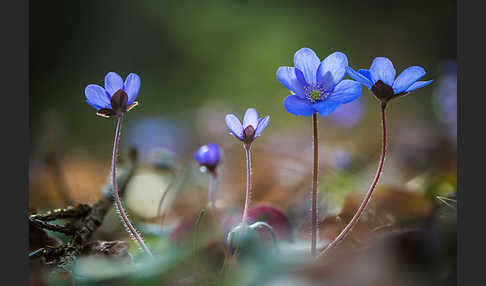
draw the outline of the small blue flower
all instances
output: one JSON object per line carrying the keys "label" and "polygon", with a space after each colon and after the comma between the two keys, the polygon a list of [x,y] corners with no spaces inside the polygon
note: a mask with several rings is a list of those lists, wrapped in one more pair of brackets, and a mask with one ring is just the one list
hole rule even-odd
{"label": "small blue flower", "polygon": [[269,120],[269,116],[262,118],[258,118],[257,111],[253,108],[248,108],[244,116],[243,125],[235,115],[231,114],[226,115],[225,119],[227,126],[232,134],[238,139],[246,144],[250,144],[253,140],[259,137],[268,124]]}
{"label": "small blue flower", "polygon": [[194,155],[194,158],[199,165],[207,168],[210,172],[214,172],[220,161],[221,152],[219,146],[215,143],[209,143],[209,144],[201,146],[198,150]]}
{"label": "small blue flower", "polygon": [[356,72],[350,67],[346,67],[346,71],[350,77],[358,81],[365,86],[369,88],[378,99],[385,103],[389,100],[395,97],[405,95],[416,89],[426,86],[433,82],[433,80],[425,81],[419,81],[426,73],[422,67],[418,66],[411,66],[404,70],[399,76],[395,78],[396,71],[392,63],[388,58],[382,57],[378,57],[373,60],[370,70],[361,69]]}
{"label": "small blue flower", "polygon": [[295,53],[294,58],[294,67],[283,66],[278,68],[276,75],[278,80],[293,93],[284,100],[284,106],[287,111],[294,115],[309,116],[316,112],[323,116],[327,116],[336,109],[339,105],[353,101],[361,95],[361,84],[352,80],[344,80],[348,63],[346,55],[340,52],[335,52],[330,55],[321,62],[313,50],[306,48],[302,48]]}
{"label": "small blue flower", "polygon": [[105,77],[105,88],[95,84],[88,85],[85,89],[86,102],[98,110],[97,115],[107,118],[114,115],[120,115],[125,112],[130,110],[138,104],[135,100],[138,94],[140,87],[140,78],[137,74],[131,73],[129,74],[124,83],[120,75],[114,72],[109,72]]}

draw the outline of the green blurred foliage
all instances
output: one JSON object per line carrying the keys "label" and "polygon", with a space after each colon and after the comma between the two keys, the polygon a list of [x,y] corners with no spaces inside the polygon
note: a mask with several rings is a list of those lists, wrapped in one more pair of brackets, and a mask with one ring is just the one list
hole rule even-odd
{"label": "green blurred foliage", "polygon": [[[109,1],[57,1],[53,2],[33,1],[30,5],[30,118],[32,151],[40,151],[49,133],[59,129],[62,145],[97,153],[109,147],[114,122],[94,117],[94,109],[84,102],[84,87],[90,83],[102,84],[104,76],[108,71],[116,71],[124,77],[131,71],[141,75],[142,83],[139,98],[141,105],[129,114],[129,118],[160,115],[181,120],[192,126],[198,108],[205,103],[221,102],[233,105],[233,110],[227,111],[243,113],[243,108],[252,106],[272,116],[272,128],[284,128],[293,117],[284,110],[282,102],[289,92],[276,80],[275,71],[280,65],[293,65],[293,53],[304,46],[314,49],[322,59],[336,49],[346,53],[352,67],[368,67],[375,56],[390,57],[399,71],[410,65],[422,65],[428,72],[427,78],[437,78],[440,60],[456,57],[455,1],[409,1],[395,4],[384,1],[350,1],[333,3],[325,1],[224,1]],[[432,87],[409,99],[400,109],[415,107],[427,117],[430,112],[430,96]],[[362,94],[373,102],[367,91]]]}

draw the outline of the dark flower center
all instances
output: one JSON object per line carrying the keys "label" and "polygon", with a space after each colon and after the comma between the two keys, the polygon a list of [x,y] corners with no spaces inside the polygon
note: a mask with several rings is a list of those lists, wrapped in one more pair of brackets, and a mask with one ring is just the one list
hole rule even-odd
{"label": "dark flower center", "polygon": [[387,102],[395,96],[394,91],[392,87],[384,83],[380,80],[378,80],[372,87],[371,89],[374,95],[381,101],[386,103]]}
{"label": "dark flower center", "polygon": [[120,89],[119,90],[115,92],[111,98],[111,102],[112,110],[116,115],[120,115],[127,110],[128,96],[124,90]]}
{"label": "dark flower center", "polygon": [[254,139],[255,134],[255,130],[253,126],[251,125],[250,125],[246,127],[243,132],[243,141],[246,143],[251,143]]}
{"label": "dark flower center", "polygon": [[319,83],[313,83],[313,84],[306,86],[304,89],[305,98],[311,102],[313,103],[319,101],[321,101],[325,99],[329,96],[330,92],[326,89]]}

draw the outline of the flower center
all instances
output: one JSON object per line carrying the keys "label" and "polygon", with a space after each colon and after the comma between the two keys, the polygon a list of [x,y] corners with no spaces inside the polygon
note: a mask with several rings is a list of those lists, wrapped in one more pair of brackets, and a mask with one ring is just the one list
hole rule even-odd
{"label": "flower center", "polygon": [[310,99],[316,101],[320,99],[321,97],[321,92],[317,90],[313,90],[315,91],[312,91],[310,95]]}
{"label": "flower center", "polygon": [[304,88],[305,97],[312,103],[326,99],[329,94],[329,91],[324,88],[320,83],[314,83],[310,85],[309,85]]}

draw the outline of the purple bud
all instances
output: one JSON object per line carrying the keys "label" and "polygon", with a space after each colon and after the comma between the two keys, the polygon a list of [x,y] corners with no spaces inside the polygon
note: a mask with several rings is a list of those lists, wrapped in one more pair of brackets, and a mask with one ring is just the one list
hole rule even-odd
{"label": "purple bud", "polygon": [[194,158],[200,166],[206,167],[210,172],[215,172],[216,168],[218,165],[220,161],[220,154],[221,154],[219,146],[215,143],[209,143],[209,144],[201,146],[195,154],[194,153]]}

